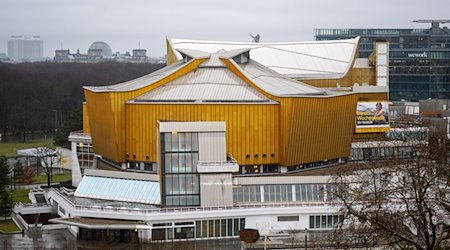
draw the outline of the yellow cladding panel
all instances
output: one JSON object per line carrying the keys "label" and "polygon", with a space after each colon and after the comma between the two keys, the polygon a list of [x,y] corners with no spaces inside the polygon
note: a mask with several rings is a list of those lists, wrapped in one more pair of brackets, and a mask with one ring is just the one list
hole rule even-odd
{"label": "yellow cladding panel", "polygon": [[379,101],[388,100],[388,93],[358,93],[358,101]]}
{"label": "yellow cladding panel", "polygon": [[372,66],[371,68],[351,68],[347,74],[343,78],[337,79],[329,79],[307,80],[299,80],[302,82],[316,87],[323,88],[336,88],[338,83],[342,87],[352,87],[354,83],[367,83],[370,85],[375,85],[376,83],[375,74],[375,70]]}
{"label": "yellow cladding panel", "polygon": [[282,152],[283,159],[281,165],[292,166],[307,163],[333,159],[341,157],[347,157],[350,152],[352,137],[354,130],[354,126],[357,96],[352,94],[342,96],[326,98],[285,98],[281,99],[281,119],[282,143],[283,147]]}
{"label": "yellow cladding panel", "polygon": [[92,132],[90,132],[89,121],[89,117],[88,115],[87,106],[85,102],[82,104],[83,126],[83,133],[84,133],[88,134]]}
{"label": "yellow cladding panel", "polygon": [[125,102],[133,98],[160,86],[177,78],[189,72],[197,67],[204,59],[192,61],[179,70],[155,83],[133,91],[121,92],[93,92],[85,89],[86,103],[89,116],[89,121],[94,148],[96,152],[108,158],[117,162],[125,162],[125,149],[126,141],[125,132],[126,128],[125,123]]}
{"label": "yellow cladding panel", "polygon": [[341,157],[347,157],[350,153],[352,137],[354,132],[356,115],[357,95],[351,94],[341,96],[322,98],[299,97],[283,98],[273,96],[265,92],[244,76],[228,60],[224,60],[224,62],[230,70],[240,77],[249,84],[269,98],[280,103],[280,153],[280,164],[286,166],[293,166],[301,164],[338,158]]}
{"label": "yellow cladding panel", "polygon": [[91,130],[92,139],[94,151],[99,153],[111,159],[116,160],[115,156],[119,155],[118,154],[117,149],[117,138],[115,135],[114,116],[113,112],[109,93],[94,93],[88,90],[85,90],[86,103],[89,116],[89,126]]}
{"label": "yellow cladding panel", "polygon": [[148,161],[154,162],[157,160],[156,153],[157,137],[156,133],[158,120],[178,121],[226,121],[226,131],[227,153],[229,153],[242,165],[264,164],[277,163],[280,161],[279,156],[279,104],[166,104],[139,104],[131,103],[126,105],[127,149],[129,160]]}

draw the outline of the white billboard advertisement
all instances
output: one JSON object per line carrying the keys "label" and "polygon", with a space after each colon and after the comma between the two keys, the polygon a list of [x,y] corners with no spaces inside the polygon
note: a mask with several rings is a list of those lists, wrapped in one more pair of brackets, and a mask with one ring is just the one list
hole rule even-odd
{"label": "white billboard advertisement", "polygon": [[356,128],[384,128],[389,127],[389,116],[388,105],[387,101],[377,101],[373,102],[358,102],[357,107],[356,124]]}

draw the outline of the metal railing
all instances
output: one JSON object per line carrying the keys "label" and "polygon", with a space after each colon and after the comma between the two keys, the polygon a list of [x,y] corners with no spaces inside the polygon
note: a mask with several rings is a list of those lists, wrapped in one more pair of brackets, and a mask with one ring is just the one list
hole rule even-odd
{"label": "metal railing", "polygon": [[238,164],[236,162],[230,161],[199,161],[197,164],[197,166],[221,166],[230,167],[234,167]]}
{"label": "metal railing", "polygon": [[23,209],[36,208],[44,208],[51,207],[51,205],[50,204],[36,203],[25,203],[19,202],[15,204],[14,209],[13,208],[14,213],[18,213],[22,211]]}
{"label": "metal railing", "polygon": [[316,202],[309,202],[287,203],[276,203],[254,204],[240,204],[224,206],[193,207],[165,208],[158,208],[144,209],[140,208],[118,207],[105,206],[93,205],[85,205],[77,204],[72,201],[59,191],[53,188],[49,191],[52,192],[63,199],[72,206],[76,209],[87,210],[92,210],[108,212],[125,212],[134,213],[149,214],[153,213],[158,214],[178,212],[189,212],[212,211],[216,211],[225,210],[230,211],[234,210],[247,209],[276,208],[289,207],[302,207],[325,206],[330,206],[330,203],[322,201]]}

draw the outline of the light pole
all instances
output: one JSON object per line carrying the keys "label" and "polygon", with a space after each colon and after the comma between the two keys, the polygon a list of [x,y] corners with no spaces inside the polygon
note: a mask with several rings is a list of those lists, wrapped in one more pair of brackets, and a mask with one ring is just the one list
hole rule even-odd
{"label": "light pole", "polygon": [[55,135],[57,131],[57,110],[53,110],[51,111],[55,112],[55,130],[54,128],[55,131]]}
{"label": "light pole", "polygon": [[305,228],[305,250],[307,250],[307,238],[308,230],[309,229]]}
{"label": "light pole", "polygon": [[[13,164],[13,169],[12,173],[13,177],[13,187],[15,191],[16,185],[16,164],[17,163]],[[17,158],[16,158],[17,160],[19,159]]]}
{"label": "light pole", "polygon": [[432,99],[432,88],[431,90],[432,84],[432,67],[430,67],[429,76],[429,85],[428,83],[429,91],[429,99]]}

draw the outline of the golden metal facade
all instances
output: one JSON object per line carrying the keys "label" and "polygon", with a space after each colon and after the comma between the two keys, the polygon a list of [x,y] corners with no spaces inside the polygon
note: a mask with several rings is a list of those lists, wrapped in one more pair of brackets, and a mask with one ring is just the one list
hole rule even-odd
{"label": "golden metal facade", "polygon": [[135,97],[173,80],[191,71],[205,60],[192,60],[179,70],[164,78],[152,84],[135,90],[123,92],[94,92],[88,89],[84,91],[86,99],[87,109],[89,116],[89,128],[90,126],[94,150],[98,153],[116,162],[125,162],[125,147],[126,141],[125,132],[126,128],[125,111],[125,102]]}
{"label": "golden metal facade", "polygon": [[370,85],[376,85],[375,68],[371,67],[372,68],[351,68],[347,74],[343,78],[337,79],[329,79],[307,80],[301,80],[301,82],[320,88],[336,88],[338,83],[342,87],[352,87],[354,83],[367,83]]}
{"label": "golden metal facade", "polygon": [[313,162],[339,158],[348,156],[350,151],[352,136],[355,128],[355,116],[357,95],[353,94],[315,98],[311,97],[276,97],[269,94],[260,89],[242,74],[231,62],[223,60],[229,69],[253,87],[269,98],[279,103],[264,104],[244,103],[235,104],[153,103],[135,103],[126,101],[173,80],[196,68],[204,60],[194,60],[183,68],[169,76],[153,84],[136,90],[125,92],[95,92],[85,89],[86,102],[85,117],[90,122],[85,128],[90,128],[95,152],[117,162],[136,161],[157,162],[157,120],[184,121],[225,121],[227,128],[226,136],[227,142],[227,151],[242,165],[265,164],[280,164],[286,166],[293,166]]}
{"label": "golden metal facade", "polygon": [[132,103],[126,105],[126,118],[127,124],[126,141],[128,160],[137,161],[147,161],[156,162],[157,158],[156,152],[157,138],[156,133],[157,121],[225,121],[226,125],[226,137],[227,153],[230,153],[242,165],[279,163],[279,135],[280,131],[279,122],[279,104],[196,104],[190,103],[186,104]]}
{"label": "golden metal facade", "polygon": [[281,101],[281,106],[282,142],[282,165],[290,166],[313,162],[335,159],[341,157],[347,157],[350,152],[352,137],[354,130],[354,125],[357,95],[352,94],[328,98],[283,98]]}
{"label": "golden metal facade", "polygon": [[82,107],[83,123],[83,132],[87,134],[90,134],[89,120],[87,110],[87,106],[85,102],[83,102]]}

